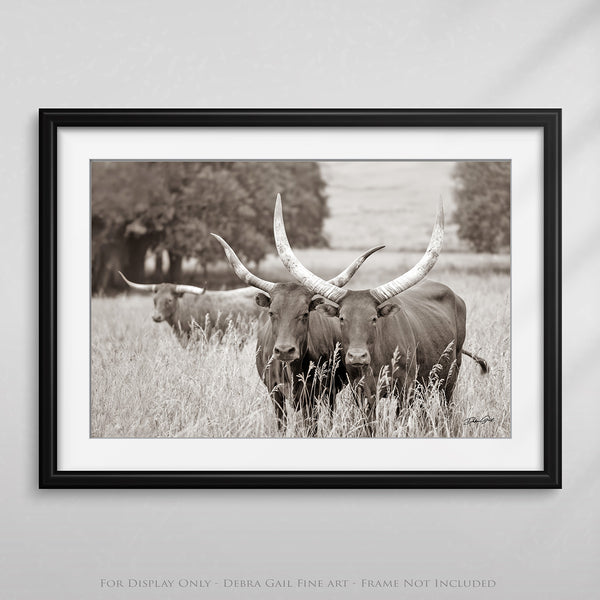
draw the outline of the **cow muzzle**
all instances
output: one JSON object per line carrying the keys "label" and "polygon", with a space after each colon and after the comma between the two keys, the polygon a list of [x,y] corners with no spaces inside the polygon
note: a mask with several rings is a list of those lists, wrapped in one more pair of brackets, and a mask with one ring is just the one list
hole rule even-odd
{"label": "cow muzzle", "polygon": [[153,321],[159,323],[163,321],[164,320],[162,315],[154,313],[152,316]]}
{"label": "cow muzzle", "polygon": [[297,347],[293,345],[285,344],[281,344],[274,346],[273,353],[274,358],[283,362],[287,362],[295,360],[299,358],[299,353]]}
{"label": "cow muzzle", "polygon": [[354,366],[367,366],[370,364],[371,358],[369,353],[367,349],[354,348],[350,348],[346,353],[345,361],[347,365]]}

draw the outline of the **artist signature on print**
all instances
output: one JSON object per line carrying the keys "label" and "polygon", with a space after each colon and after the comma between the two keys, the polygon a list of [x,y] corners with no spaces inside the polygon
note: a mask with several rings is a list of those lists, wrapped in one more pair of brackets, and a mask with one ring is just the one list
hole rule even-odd
{"label": "artist signature on print", "polygon": [[494,421],[494,418],[488,415],[479,418],[473,416],[469,417],[464,420],[464,424],[482,424],[489,423]]}

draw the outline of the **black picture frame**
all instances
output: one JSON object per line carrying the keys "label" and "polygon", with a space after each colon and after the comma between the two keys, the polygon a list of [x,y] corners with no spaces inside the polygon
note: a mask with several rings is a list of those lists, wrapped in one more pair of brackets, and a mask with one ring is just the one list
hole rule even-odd
{"label": "black picture frame", "polygon": [[[236,109],[220,110],[172,109],[39,109],[39,323],[40,327],[39,374],[39,488],[561,488],[561,109],[432,109],[256,110]],[[543,128],[543,386],[544,394],[543,445],[544,467],[542,471],[355,471],[351,472],[277,471],[76,471],[60,472],[57,464],[57,131],[69,127],[383,127],[478,127]]]}

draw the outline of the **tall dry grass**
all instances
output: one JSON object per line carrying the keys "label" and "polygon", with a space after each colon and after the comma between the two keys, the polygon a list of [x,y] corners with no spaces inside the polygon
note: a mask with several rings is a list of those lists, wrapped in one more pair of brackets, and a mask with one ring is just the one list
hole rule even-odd
{"label": "tall dry grass", "polygon": [[[255,324],[230,329],[222,336],[201,337],[187,348],[182,348],[166,324],[154,324],[150,318],[152,303],[148,296],[122,296],[114,298],[93,298],[92,303],[92,343],[91,432],[92,437],[298,437],[308,436],[308,429],[300,414],[290,409],[286,432],[278,431],[273,405],[255,367]],[[490,372],[483,376],[477,364],[465,355],[452,402],[447,405],[433,383],[429,388],[419,390],[413,403],[403,405],[397,415],[397,398],[383,398],[378,403],[374,435],[385,437],[510,437],[510,328],[509,275],[493,269],[472,269],[469,257],[469,268],[462,271],[458,265],[436,271],[436,279],[450,285],[467,303],[467,338],[464,347],[488,360]],[[352,437],[365,435],[363,413],[349,388],[339,393],[333,414],[324,402],[317,405],[317,435],[327,437]],[[373,272],[363,285],[381,283],[388,273]],[[484,423],[468,421],[473,417],[480,420],[487,416],[491,419]]]}

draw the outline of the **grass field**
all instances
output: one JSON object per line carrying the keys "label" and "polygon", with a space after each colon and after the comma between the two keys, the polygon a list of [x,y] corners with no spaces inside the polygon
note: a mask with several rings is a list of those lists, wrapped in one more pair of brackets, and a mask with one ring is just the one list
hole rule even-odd
{"label": "grass field", "polygon": [[[255,368],[255,338],[253,325],[228,331],[222,339],[202,339],[186,349],[181,347],[166,324],[155,324],[150,318],[152,303],[150,296],[125,295],[112,298],[92,298],[92,372],[91,437],[276,437],[282,435],[277,428],[273,406]],[[510,282],[508,257],[448,253],[441,257],[430,278],[448,285],[466,301],[468,314],[466,348],[485,358],[490,366],[490,374],[482,375],[477,365],[466,356],[463,362],[452,407],[442,406],[436,393],[425,394],[423,400],[403,409],[397,417],[393,401],[383,401],[378,405],[376,435],[386,437],[507,437],[511,435],[510,406]],[[349,392],[345,390],[339,394],[335,413],[331,414],[323,408],[319,412],[319,436],[346,437],[362,435],[361,416]],[[415,256],[384,251],[365,264],[349,286],[356,289],[378,284],[396,275],[403,265],[409,266]],[[342,269],[354,255],[351,251],[308,250],[297,254],[308,267],[325,277]],[[302,436],[307,433],[300,417],[292,412],[286,436]],[[277,279],[282,267],[269,259],[260,274]],[[465,423],[469,417],[481,418],[487,416],[494,420],[484,423]]]}

